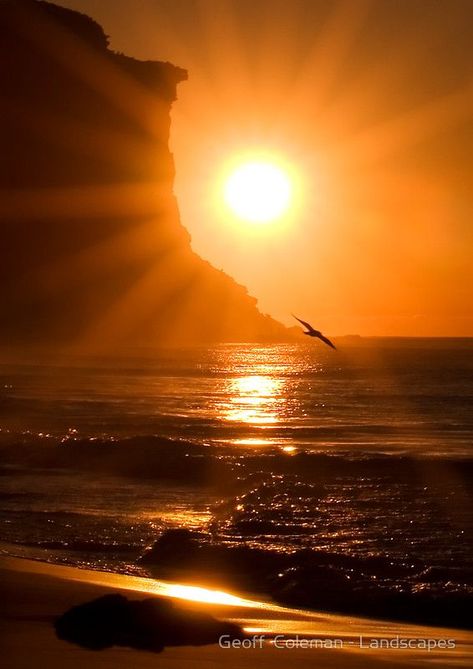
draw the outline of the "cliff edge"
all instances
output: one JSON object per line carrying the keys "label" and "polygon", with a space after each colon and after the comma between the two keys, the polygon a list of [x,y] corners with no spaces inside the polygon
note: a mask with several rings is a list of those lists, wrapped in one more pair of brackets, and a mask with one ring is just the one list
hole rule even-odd
{"label": "cliff edge", "polygon": [[0,74],[3,100],[0,224],[2,307],[0,314],[0,342],[6,344],[73,343],[83,347],[227,341],[272,341],[289,339],[285,328],[268,316],[262,315],[247,290],[192,252],[189,235],[181,223],[173,190],[174,162],[168,146],[171,108],[177,85],[188,77],[186,71],[169,63],[136,60],[109,49],[106,35],[98,24],[85,15],[39,0],[4,0],[0,4]]}

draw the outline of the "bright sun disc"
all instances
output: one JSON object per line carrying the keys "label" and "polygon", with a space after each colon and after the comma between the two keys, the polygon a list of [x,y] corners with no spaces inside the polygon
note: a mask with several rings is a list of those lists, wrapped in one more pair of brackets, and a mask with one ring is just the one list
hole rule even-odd
{"label": "bright sun disc", "polygon": [[224,192],[225,200],[230,209],[240,218],[252,223],[265,223],[280,217],[289,207],[292,189],[288,175],[276,165],[265,162],[249,162],[239,167],[231,174],[226,183]]}

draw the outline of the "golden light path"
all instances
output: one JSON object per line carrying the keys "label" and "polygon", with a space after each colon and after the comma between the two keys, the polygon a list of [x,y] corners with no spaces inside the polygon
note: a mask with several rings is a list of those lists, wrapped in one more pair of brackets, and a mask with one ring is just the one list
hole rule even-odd
{"label": "golden light path", "polygon": [[263,427],[278,423],[280,419],[279,414],[281,407],[285,400],[283,392],[283,383],[281,379],[260,375],[251,375],[233,378],[229,383],[228,391],[231,398],[219,409],[225,420]]}

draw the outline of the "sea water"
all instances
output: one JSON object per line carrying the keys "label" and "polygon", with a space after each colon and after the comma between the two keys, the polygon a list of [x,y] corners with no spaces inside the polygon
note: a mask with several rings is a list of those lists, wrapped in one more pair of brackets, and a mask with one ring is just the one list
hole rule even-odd
{"label": "sea water", "polygon": [[132,573],[145,573],[138,558],[166,529],[185,528],[200,532],[216,544],[249,546],[273,555],[308,550],[349,561],[387,560],[395,566],[414,564],[409,588],[432,580],[433,569],[440,589],[461,588],[470,592],[473,584],[472,513],[473,429],[473,345],[471,340],[354,340],[341,341],[337,352],[316,343],[269,345],[238,344],[135,352],[125,357],[44,357],[0,366],[0,443],[2,454],[0,485],[0,523],[4,552],[59,562]]}

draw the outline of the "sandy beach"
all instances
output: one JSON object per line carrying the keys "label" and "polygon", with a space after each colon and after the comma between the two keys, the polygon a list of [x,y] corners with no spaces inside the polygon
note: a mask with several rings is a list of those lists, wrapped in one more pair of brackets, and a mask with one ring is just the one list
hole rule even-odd
{"label": "sandy beach", "polygon": [[[2,589],[2,667],[14,669],[36,667],[82,667],[86,664],[90,668],[149,667],[158,665],[164,667],[242,667],[247,665],[266,667],[295,662],[301,667],[317,665],[321,667],[396,667],[431,665],[446,667],[470,666],[473,661],[473,634],[465,631],[402,624],[289,609],[213,591],[142,578],[98,572],[14,558],[3,557],[0,561]],[[248,649],[221,648],[217,645],[194,647],[167,647],[161,654],[118,648],[101,651],[89,651],[56,638],[52,621],[70,607],[110,592],[120,592],[131,598],[156,595],[173,598],[191,610],[205,610],[217,618],[240,624],[248,634],[264,635],[264,642]],[[398,639],[454,640],[454,649],[382,649],[372,648],[381,640]],[[315,638],[323,639],[325,644],[339,644],[332,648],[309,647],[289,647],[293,638],[298,638],[300,646]],[[274,635],[282,635],[277,642]]]}

